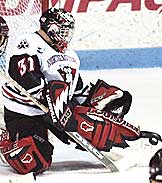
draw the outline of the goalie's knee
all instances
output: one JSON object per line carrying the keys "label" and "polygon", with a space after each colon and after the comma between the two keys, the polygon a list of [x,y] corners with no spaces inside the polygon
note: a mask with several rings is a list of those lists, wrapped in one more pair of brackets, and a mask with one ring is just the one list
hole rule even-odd
{"label": "goalie's knee", "polygon": [[34,137],[30,136],[22,139],[15,142],[11,142],[11,143],[2,148],[2,152],[6,160],[14,170],[21,174],[26,174],[30,172],[35,172],[36,174],[41,173],[48,169],[48,168],[51,164],[52,160],[53,147],[51,144],[40,137],[35,135]]}

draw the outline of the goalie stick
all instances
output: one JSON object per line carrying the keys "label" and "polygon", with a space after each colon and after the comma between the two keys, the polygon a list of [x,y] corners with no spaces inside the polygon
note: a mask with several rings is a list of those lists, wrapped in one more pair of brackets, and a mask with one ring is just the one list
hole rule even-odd
{"label": "goalie stick", "polygon": [[[76,132],[66,132],[74,141],[78,143],[85,149],[98,159],[105,167],[110,169],[113,172],[118,172],[119,170],[119,169],[112,160],[108,157],[104,156],[104,154],[102,153],[97,149],[90,143],[84,138]],[[46,113],[50,112],[49,111],[49,109],[41,103],[35,98],[32,96],[21,86],[14,80],[10,77],[11,76],[6,75],[5,70],[5,66],[2,61],[0,64],[0,75],[6,80],[12,84],[16,88],[24,95],[29,99],[43,111]],[[53,132],[53,129],[51,123],[50,126],[49,130],[52,132]]]}

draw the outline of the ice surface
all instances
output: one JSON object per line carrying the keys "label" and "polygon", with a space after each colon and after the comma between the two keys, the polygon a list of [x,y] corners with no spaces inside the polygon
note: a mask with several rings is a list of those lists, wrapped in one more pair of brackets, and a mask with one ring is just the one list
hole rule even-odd
{"label": "ice surface", "polygon": [[[148,164],[151,157],[156,150],[162,147],[160,142],[157,146],[150,147],[149,143],[144,141],[133,142],[129,143],[131,147],[127,149],[113,149],[114,152],[119,152],[125,157],[117,165],[121,168],[121,172],[115,173],[110,173],[110,171],[105,169],[92,155],[87,152],[83,152],[75,149],[75,144],[67,145],[60,142],[50,133],[50,139],[55,147],[52,166],[49,170],[41,175],[37,176],[37,182],[42,183],[48,182],[49,183],[62,183],[68,182],[72,183],[81,182],[87,182],[98,183],[102,181],[117,183],[121,182],[128,183],[149,183],[149,173]],[[156,132],[162,135],[162,121],[161,123],[162,115],[162,68],[152,68],[148,69],[132,69],[110,70],[86,71],[81,71],[81,75],[86,82],[90,81],[95,82],[98,78],[104,80],[108,83],[129,91],[133,95],[133,100],[130,112],[126,115],[125,120],[137,126],[140,125],[141,130],[147,130]],[[21,183],[30,182],[22,175],[17,175],[9,166],[0,166],[0,183],[8,183],[10,178],[18,178]],[[131,166],[133,168],[126,169]]]}

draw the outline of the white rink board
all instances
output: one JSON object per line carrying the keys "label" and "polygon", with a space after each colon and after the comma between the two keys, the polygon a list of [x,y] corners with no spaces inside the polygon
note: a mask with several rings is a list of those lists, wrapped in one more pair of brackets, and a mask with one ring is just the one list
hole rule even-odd
{"label": "white rink board", "polygon": [[[87,9],[83,12],[78,12],[79,7],[80,9],[79,2],[81,1],[75,1],[72,11],[76,19],[76,33],[72,43],[75,49],[79,50],[92,49],[109,49],[132,48],[161,47],[161,41],[158,41],[162,34],[162,13],[159,13],[162,9],[160,5],[162,3],[161,1],[157,1],[152,4],[153,10],[147,9],[151,7],[146,6],[143,0],[131,1],[128,3],[123,3],[122,1],[112,0],[109,1],[105,0],[106,1],[94,1],[89,1]],[[120,3],[111,11],[108,9],[112,3],[114,4],[118,2]],[[139,10],[131,10],[136,7],[134,2],[140,3]]]}
{"label": "white rink board", "polygon": [[[75,0],[60,0],[52,1],[54,0],[49,0],[49,6],[53,5],[57,8],[60,1],[61,5],[60,6],[65,8],[73,14],[76,20],[76,28],[75,37],[72,41],[72,45],[75,49],[79,50],[92,49],[105,49],[136,48],[157,47],[161,46],[161,41],[158,39],[161,37],[162,29],[162,11],[162,0],[134,0],[130,1],[116,0]],[[13,21],[16,16],[16,21],[11,27],[11,34],[15,34],[15,30],[19,32],[19,34],[30,31],[33,31],[39,28],[39,22],[38,22],[40,14],[35,15],[32,10],[33,5],[33,1],[26,1],[24,9],[21,13],[16,13],[16,9],[23,4],[21,2],[14,0],[2,0],[3,3],[3,8],[6,12],[9,11],[14,13],[14,16],[8,15],[9,16],[4,16],[3,11],[0,11],[0,15],[3,15],[8,23],[9,23],[9,19],[13,19]],[[24,14],[23,13],[27,16],[22,19],[21,15]],[[18,20],[17,18],[21,18],[19,24],[17,24]],[[13,29],[16,24],[16,29]],[[32,15],[32,20],[30,20]]]}

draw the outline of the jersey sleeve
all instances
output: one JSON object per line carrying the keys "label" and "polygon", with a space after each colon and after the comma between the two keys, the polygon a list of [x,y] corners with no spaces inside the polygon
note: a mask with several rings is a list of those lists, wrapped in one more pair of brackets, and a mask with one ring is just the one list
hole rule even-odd
{"label": "jersey sleeve", "polygon": [[[45,94],[44,90],[46,83],[43,75],[40,70],[40,66],[39,61],[36,55],[31,56],[27,54],[23,54],[21,55],[15,55],[11,57],[9,64],[8,73],[13,80],[14,80],[29,93],[38,100],[42,103],[46,104]],[[16,102],[20,104],[23,104],[23,106],[31,106],[38,109],[39,107],[35,105],[32,101],[27,98],[29,97],[24,96],[21,91],[20,91],[11,84],[13,83],[5,83],[2,87],[3,95],[6,98]]]}
{"label": "jersey sleeve", "polygon": [[9,67],[8,71],[10,76],[22,86],[22,87],[26,89],[26,90],[31,89],[40,85],[41,84],[41,80],[44,78],[43,75],[40,70],[40,66],[39,61],[36,55],[33,55],[31,56],[27,54],[22,54],[24,55],[16,55],[12,56],[10,60]]}

